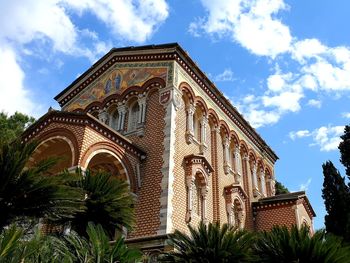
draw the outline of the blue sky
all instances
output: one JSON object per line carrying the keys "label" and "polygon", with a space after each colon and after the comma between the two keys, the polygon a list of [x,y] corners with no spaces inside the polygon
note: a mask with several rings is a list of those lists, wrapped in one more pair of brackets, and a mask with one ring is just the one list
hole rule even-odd
{"label": "blue sky", "polygon": [[345,125],[350,123],[349,99],[350,95],[350,15],[350,2],[345,0],[322,1],[252,0],[175,0],[171,1],[157,0],[110,1],[106,0],[0,0],[0,109],[12,114],[15,110],[39,117],[51,106],[59,108],[53,97],[62,90],[113,47],[177,42],[181,45],[257,130],[280,157],[276,165],[276,177],[291,190],[306,190],[310,200],[316,212],[315,227],[322,228],[325,214],[321,192],[323,180],[321,164],[331,159],[344,175],[344,170],[340,164],[337,146]]}

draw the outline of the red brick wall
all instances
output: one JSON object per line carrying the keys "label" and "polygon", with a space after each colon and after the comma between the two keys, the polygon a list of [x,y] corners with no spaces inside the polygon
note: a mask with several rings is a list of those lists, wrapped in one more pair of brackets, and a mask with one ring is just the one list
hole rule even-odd
{"label": "red brick wall", "polygon": [[269,230],[275,225],[286,225],[287,227],[291,227],[291,226],[296,224],[296,218],[294,206],[294,201],[293,203],[289,203],[285,205],[282,205],[270,207],[265,209],[259,210],[256,212],[255,221],[255,231]]}
{"label": "red brick wall", "polygon": [[127,137],[136,145],[143,149],[147,154],[147,159],[143,162],[141,170],[141,178],[142,182],[138,194],[138,202],[136,206],[136,218],[137,226],[131,236],[134,237],[151,235],[155,235],[160,225],[160,217],[159,219],[160,208],[161,186],[162,174],[161,170],[163,163],[162,157],[164,150],[163,144],[165,123],[164,118],[165,114],[165,110],[162,105],[159,104],[159,91],[150,94],[150,95],[147,99],[147,103],[144,136],[140,137],[132,135]]}

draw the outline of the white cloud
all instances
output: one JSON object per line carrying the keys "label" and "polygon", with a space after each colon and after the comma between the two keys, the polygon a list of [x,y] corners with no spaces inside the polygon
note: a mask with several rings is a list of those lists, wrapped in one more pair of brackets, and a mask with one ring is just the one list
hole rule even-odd
{"label": "white cloud", "polygon": [[350,112],[343,112],[342,115],[342,117],[350,119]]}
{"label": "white cloud", "polygon": [[[217,1],[201,0],[206,12],[205,17],[197,18],[190,24],[189,32],[195,36],[199,36],[203,33],[218,38],[229,38],[254,54],[260,56],[267,56],[278,63],[275,59],[279,54],[284,54],[284,61],[289,61],[293,63],[285,63],[275,66],[274,73],[267,78],[266,89],[262,94],[254,96],[254,105],[245,106],[242,98],[238,104],[243,113],[256,128],[275,123],[285,114],[289,112],[299,112],[304,104],[316,108],[321,108],[321,101],[307,98],[311,92],[318,94],[325,91],[329,94],[340,96],[343,92],[350,92],[350,47],[341,46],[329,47],[316,38],[304,39],[298,39],[292,36],[288,26],[282,22],[279,16],[283,10],[289,9],[284,0],[221,0]],[[262,121],[257,120],[262,117]]]}
{"label": "white cloud", "polygon": [[244,116],[248,121],[252,127],[257,128],[264,126],[273,124],[279,121],[281,114],[278,110],[274,109],[269,110],[261,108],[261,97],[257,97],[251,94],[249,94],[243,98],[239,101],[235,103],[238,109]]}
{"label": "white cloud", "polygon": [[[168,7],[165,0],[139,0],[131,1],[83,0],[79,1],[71,0],[28,0],[24,1],[16,0],[8,1],[0,0],[0,22],[1,26],[0,35],[0,65],[3,69],[0,78],[1,100],[0,109],[11,113],[17,110],[38,116],[38,112],[33,112],[33,104],[29,95],[29,88],[24,83],[25,73],[21,65],[21,55],[34,56],[47,60],[47,55],[59,52],[69,55],[86,57],[93,62],[100,56],[105,53],[111,48],[112,44],[101,41],[97,33],[92,28],[79,28],[71,18],[73,12],[82,15],[86,12],[94,15],[113,31],[115,38],[140,43],[146,41],[165,20],[168,15]],[[58,60],[57,68],[64,64],[62,60]]]}
{"label": "white cloud", "polygon": [[300,104],[299,102],[303,95],[301,92],[295,91],[286,91],[270,97],[268,96],[263,96],[263,105],[266,107],[272,106],[276,107],[282,112],[290,111],[292,112],[296,112],[300,110]]}
{"label": "white cloud", "polygon": [[343,134],[344,130],[344,126],[323,126],[321,127],[316,129],[311,132],[307,130],[293,131],[289,133],[289,137],[293,140],[297,138],[312,137],[313,143],[310,144],[310,146],[316,146],[320,147],[320,150],[328,152],[329,151],[336,150],[341,140],[340,137]]}
{"label": "white cloud", "polygon": [[120,38],[141,43],[147,40],[167,18],[169,13],[167,3],[163,0],[146,0],[130,1],[116,0],[112,1],[106,0],[83,0],[79,1],[71,0],[64,0],[63,2],[70,8],[72,8],[81,13],[88,11],[95,15],[103,22],[111,28],[116,35]]}
{"label": "white cloud", "polygon": [[301,63],[305,63],[305,59],[312,58],[310,57],[315,57],[323,53],[327,50],[327,47],[322,44],[318,39],[306,39],[304,40],[298,41],[294,43],[292,51],[292,55],[295,59]]}
{"label": "white cloud", "polygon": [[269,56],[274,57],[289,50],[292,39],[289,28],[276,18],[276,14],[280,11],[286,9],[287,7],[283,0],[257,0],[253,1],[235,0],[224,0],[216,1],[202,0],[202,4],[208,13],[205,18],[198,19],[190,24],[189,30],[193,35],[198,36],[201,30],[210,35],[216,35],[220,37],[229,36],[233,41],[237,42],[254,54],[264,56]]}
{"label": "white cloud", "polygon": [[234,80],[234,75],[231,69],[225,69],[223,72],[214,77],[214,80],[219,82],[226,81],[234,81],[235,79]]}
{"label": "white cloud", "polygon": [[295,140],[297,138],[301,138],[308,137],[312,135],[313,134],[309,132],[311,131],[305,130],[301,130],[297,131],[293,131],[289,133],[289,137],[293,140]]}
{"label": "white cloud", "polygon": [[12,115],[16,111],[32,115],[34,109],[34,105],[31,101],[29,91],[25,89],[23,83],[25,75],[21,68],[19,66],[17,60],[16,55],[11,48],[0,47],[0,95],[0,111],[4,111]]}
{"label": "white cloud", "polygon": [[343,133],[344,129],[344,126],[340,126],[326,127],[325,126],[319,128],[314,131],[314,142],[316,142],[312,145],[316,145],[320,146],[320,150],[323,151],[329,151],[336,150],[338,147],[341,140],[340,137]]}
{"label": "white cloud", "polygon": [[298,189],[301,191],[307,191],[310,184],[311,184],[312,180],[312,178],[309,178],[307,181],[307,182],[300,184],[300,188]]}
{"label": "white cloud", "polygon": [[321,108],[322,102],[319,100],[311,99],[307,102],[307,106],[308,104],[309,106],[317,108]]}

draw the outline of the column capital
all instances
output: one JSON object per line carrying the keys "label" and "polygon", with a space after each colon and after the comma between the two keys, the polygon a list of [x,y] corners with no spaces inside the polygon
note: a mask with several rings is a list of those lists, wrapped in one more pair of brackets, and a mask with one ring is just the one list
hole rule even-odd
{"label": "column capital", "polygon": [[196,107],[195,106],[194,104],[189,104],[187,105],[186,106],[186,111],[190,114],[194,114],[195,112]]}

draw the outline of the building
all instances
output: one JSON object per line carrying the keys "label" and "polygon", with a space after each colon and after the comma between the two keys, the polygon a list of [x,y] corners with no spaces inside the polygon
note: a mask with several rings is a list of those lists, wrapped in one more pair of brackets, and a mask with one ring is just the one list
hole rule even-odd
{"label": "building", "polygon": [[55,98],[62,107],[61,111],[50,111],[42,117],[23,134],[24,142],[36,138],[40,143],[33,157],[34,161],[52,155],[66,156],[57,171],[63,168],[104,169],[129,182],[130,189],[136,196],[136,229],[128,234],[127,241],[149,251],[163,248],[167,235],[176,229],[187,231],[187,224],[197,225],[198,221],[227,223],[252,230],[270,229],[275,224],[291,226],[305,224],[312,227],[312,220],[315,214],[304,192],[275,196],[275,184],[274,165],[278,157],[266,143],[206,76],[178,44],[167,44],[113,49],[59,94]]}

